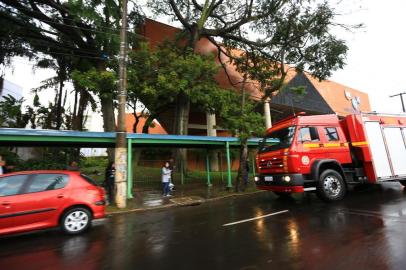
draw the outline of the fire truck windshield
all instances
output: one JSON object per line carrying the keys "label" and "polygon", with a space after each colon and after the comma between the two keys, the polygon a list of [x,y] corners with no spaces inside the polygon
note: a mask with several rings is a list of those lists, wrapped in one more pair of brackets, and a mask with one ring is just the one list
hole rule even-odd
{"label": "fire truck windshield", "polygon": [[292,143],[293,140],[296,127],[292,126],[275,131],[267,135],[261,142],[259,150],[259,153],[273,151],[285,148],[289,148]]}

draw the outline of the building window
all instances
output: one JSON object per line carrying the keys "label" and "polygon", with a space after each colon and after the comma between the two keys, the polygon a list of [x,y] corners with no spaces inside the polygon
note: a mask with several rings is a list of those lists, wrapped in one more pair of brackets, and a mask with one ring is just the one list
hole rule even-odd
{"label": "building window", "polygon": [[325,128],[325,134],[327,138],[328,141],[339,141],[339,137],[337,131],[337,129],[336,128],[328,127],[330,128]]}

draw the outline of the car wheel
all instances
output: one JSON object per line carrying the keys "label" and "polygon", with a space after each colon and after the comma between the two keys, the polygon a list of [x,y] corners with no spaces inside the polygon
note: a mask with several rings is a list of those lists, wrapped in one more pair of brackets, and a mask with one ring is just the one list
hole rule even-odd
{"label": "car wheel", "polygon": [[405,187],[406,187],[406,180],[400,180],[399,183]]}
{"label": "car wheel", "polygon": [[61,220],[61,227],[64,232],[71,235],[75,234],[79,234],[83,232],[89,228],[91,224],[91,221],[92,217],[90,212],[86,209],[81,207],[76,207],[78,208],[73,208],[69,210],[65,213],[64,214]]}
{"label": "car wheel", "polygon": [[338,201],[344,198],[346,193],[347,189],[341,174],[336,171],[331,169],[327,169],[320,174],[317,190],[317,194],[319,198],[325,201]]}

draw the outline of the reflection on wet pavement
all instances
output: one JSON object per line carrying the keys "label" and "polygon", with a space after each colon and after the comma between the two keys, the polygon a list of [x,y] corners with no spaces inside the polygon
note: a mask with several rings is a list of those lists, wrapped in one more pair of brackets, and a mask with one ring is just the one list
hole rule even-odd
{"label": "reflection on wet pavement", "polygon": [[[189,207],[169,208],[164,210],[116,215],[111,217],[83,235],[71,237],[63,235],[57,230],[27,234],[0,239],[0,269],[177,269],[389,269],[403,269],[406,264],[406,235],[404,231],[406,220],[406,194],[398,183],[389,183],[384,185],[372,187],[351,193],[344,201],[331,204],[322,203],[313,194],[297,195],[292,200],[278,199],[267,192],[239,198],[231,198]],[[221,226],[229,222],[268,215],[288,208],[286,213],[226,227]],[[161,203],[162,198],[152,194],[147,200]]]}

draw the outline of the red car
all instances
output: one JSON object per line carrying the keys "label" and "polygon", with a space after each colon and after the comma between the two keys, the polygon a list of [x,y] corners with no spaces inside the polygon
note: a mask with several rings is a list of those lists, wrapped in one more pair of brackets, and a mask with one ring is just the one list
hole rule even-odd
{"label": "red car", "polygon": [[50,171],[29,171],[0,175],[0,235],[23,232],[60,226],[63,231],[69,234],[78,234],[88,229],[91,224],[92,219],[99,219],[105,217],[105,193],[102,187],[98,187],[93,180],[79,172],[69,171]]}

